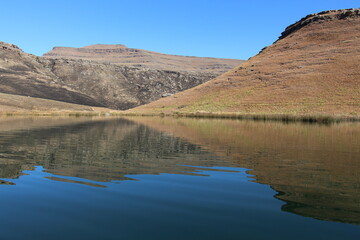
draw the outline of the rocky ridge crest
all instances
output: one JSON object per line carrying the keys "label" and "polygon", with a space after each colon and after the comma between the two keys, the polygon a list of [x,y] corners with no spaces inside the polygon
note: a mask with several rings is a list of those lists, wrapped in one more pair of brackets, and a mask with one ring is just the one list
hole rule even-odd
{"label": "rocky ridge crest", "polygon": [[356,18],[360,17],[360,9],[358,8],[356,9],[352,9],[330,10],[324,11],[317,13],[308,15],[303,18],[295,23],[289,26],[282,32],[280,37],[278,39],[282,39],[286,37],[304,27],[310,24],[315,23],[322,23],[326,21],[331,21],[336,19],[340,20]]}

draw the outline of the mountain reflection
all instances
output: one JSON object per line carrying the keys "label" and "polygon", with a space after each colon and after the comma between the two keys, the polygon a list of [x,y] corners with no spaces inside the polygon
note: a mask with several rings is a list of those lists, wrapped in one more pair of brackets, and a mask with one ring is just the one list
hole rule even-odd
{"label": "mountain reflection", "polygon": [[36,166],[42,166],[44,171],[55,175],[46,179],[84,184],[102,187],[101,183],[95,184],[61,178],[65,176],[101,182],[132,179],[130,175],[171,173],[196,175],[196,169],[189,166],[200,166],[207,167],[218,166],[247,168],[254,177],[250,180],[269,185],[278,193],[274,196],[285,203],[281,210],[319,219],[346,222],[360,224],[360,126],[356,124],[345,124],[328,126],[237,121],[152,118],[138,118],[105,120],[63,119],[0,119],[0,172],[1,184],[12,184],[10,180],[20,177],[25,170],[32,170]]}

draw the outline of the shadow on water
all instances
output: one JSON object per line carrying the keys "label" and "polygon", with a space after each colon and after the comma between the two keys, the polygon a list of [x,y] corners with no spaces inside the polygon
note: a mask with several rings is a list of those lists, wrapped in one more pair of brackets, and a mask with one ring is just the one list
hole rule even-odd
{"label": "shadow on water", "polygon": [[[101,182],[132,180],[132,175],[169,173],[176,174],[199,175],[192,166],[211,167],[215,166],[245,168],[254,177],[248,180],[271,186],[277,193],[274,197],[286,203],[281,207],[284,211],[323,220],[360,224],[360,124],[351,123],[327,126],[226,120],[147,118],[140,118],[86,121],[82,120],[16,119],[9,124],[8,119],[0,125],[0,172],[1,184],[11,184],[28,170],[33,170],[35,166],[42,166],[45,172],[53,175],[45,177],[50,180],[76,183],[97,187],[106,187]],[[95,183],[65,178],[67,177],[96,181]]]}

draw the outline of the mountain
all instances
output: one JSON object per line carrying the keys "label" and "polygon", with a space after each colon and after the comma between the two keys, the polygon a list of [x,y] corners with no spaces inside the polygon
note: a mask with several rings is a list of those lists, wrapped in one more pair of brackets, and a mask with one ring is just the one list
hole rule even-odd
{"label": "mountain", "polygon": [[122,45],[95,45],[77,49],[73,48],[57,48],[43,57],[37,57],[24,52],[16,46],[8,43],[0,42],[0,93],[34,97],[90,106],[103,107],[122,110],[138,106],[195,86],[212,79],[231,68],[239,64],[242,60],[235,60],[178,56],[167,55],[143,50],[130,49]]}
{"label": "mountain", "polygon": [[56,47],[51,51],[43,55],[42,62],[48,69],[70,87],[96,100],[101,105],[115,109],[127,109],[151,102],[163,97],[191,88],[214,78],[240,64],[242,60],[179,56],[163,54],[139,49],[129,48],[123,45],[104,45],[98,44],[80,48],[60,47]]}
{"label": "mountain", "polygon": [[129,48],[124,45],[119,44],[117,45],[112,45],[98,44],[80,48],[62,47],[55,47],[50,51],[43,55],[45,58],[56,59],[60,58],[89,60],[108,63],[111,63],[124,66],[142,67],[161,70],[178,71],[182,72],[184,71],[188,71],[204,73],[210,73],[215,75],[219,75],[235,67],[240,64],[243,60],[199,57],[182,56],[165,54],[139,49]]}
{"label": "mountain", "polygon": [[296,114],[343,115],[360,116],[360,16],[359,9],[348,9],[346,10],[332,10],[309,15],[286,28],[277,41],[270,46],[265,48],[257,55],[235,68],[212,80],[191,89],[134,109],[129,111],[133,113],[149,114],[160,113],[171,114],[176,112],[189,113],[199,112],[253,114]]}

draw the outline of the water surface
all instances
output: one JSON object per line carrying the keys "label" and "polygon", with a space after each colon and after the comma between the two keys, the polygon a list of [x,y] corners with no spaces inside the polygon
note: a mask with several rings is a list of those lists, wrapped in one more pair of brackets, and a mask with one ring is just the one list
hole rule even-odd
{"label": "water surface", "polygon": [[3,239],[321,239],[360,239],[360,125],[355,123],[328,125],[291,124],[225,120],[207,120],[155,118],[108,119],[71,118],[5,118],[0,120],[0,228]]}

